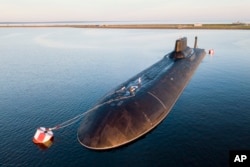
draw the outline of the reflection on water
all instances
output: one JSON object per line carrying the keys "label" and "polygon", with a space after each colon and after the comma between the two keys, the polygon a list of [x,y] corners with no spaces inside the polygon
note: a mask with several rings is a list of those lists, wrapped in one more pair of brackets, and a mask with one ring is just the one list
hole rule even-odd
{"label": "reflection on water", "polygon": [[[233,149],[250,149],[249,139],[250,115],[249,111],[250,97],[250,52],[249,47],[250,35],[249,31],[185,30],[135,30],[52,28],[13,28],[9,29],[1,28],[0,33],[1,52],[0,59],[0,118],[1,146],[0,166],[79,166],[79,164],[89,166],[228,166],[228,150]],[[167,118],[153,131],[139,140],[122,148],[106,152],[93,152],[81,146],[77,140],[76,134],[79,123],[55,132],[55,137],[52,146],[43,151],[35,146],[31,140],[35,128],[41,126],[50,127],[73,117],[88,110],[106,93],[128,79],[161,59],[164,55],[173,50],[175,40],[182,36],[187,36],[189,45],[193,46],[195,36],[198,36],[198,47],[215,50],[215,55],[206,57],[200,65],[193,77]]]}
{"label": "reflection on water", "polygon": [[[57,40],[53,39],[53,34],[52,34],[48,33],[50,34],[45,34],[37,36],[35,39],[36,42],[40,45],[47,47],[49,47],[61,49],[86,49],[90,48],[94,49],[98,49],[98,46],[92,45],[92,46],[87,43],[77,43],[77,41],[73,41],[67,42],[68,40],[67,38],[62,40]],[[76,39],[80,36],[75,36],[74,40],[75,39]]]}
{"label": "reflection on water", "polygon": [[48,141],[44,143],[36,144],[34,142],[34,146],[35,145],[42,150],[46,150],[52,146],[54,139],[54,137],[52,137],[50,141],[49,139]]}

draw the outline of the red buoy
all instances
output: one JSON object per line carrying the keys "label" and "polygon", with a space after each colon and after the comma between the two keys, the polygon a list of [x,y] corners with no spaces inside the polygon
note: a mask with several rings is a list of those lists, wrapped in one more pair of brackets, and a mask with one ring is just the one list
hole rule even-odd
{"label": "red buoy", "polygon": [[210,49],[209,52],[210,55],[214,55],[214,50],[212,49]]}
{"label": "red buoy", "polygon": [[37,129],[37,130],[33,138],[33,142],[36,144],[45,144],[47,142],[51,141],[53,137],[53,132],[51,130],[44,127],[40,127],[38,128]]}

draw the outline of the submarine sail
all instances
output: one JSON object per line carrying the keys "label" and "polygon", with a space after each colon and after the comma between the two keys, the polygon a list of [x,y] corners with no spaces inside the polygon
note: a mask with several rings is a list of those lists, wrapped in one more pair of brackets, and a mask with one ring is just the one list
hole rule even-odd
{"label": "submarine sail", "polygon": [[109,149],[121,146],[137,139],[151,130],[159,124],[168,114],[191,78],[196,69],[206,54],[204,49],[196,48],[196,43],[194,48],[187,47],[187,38],[182,38],[177,40],[176,41],[174,51],[164,56],[162,59],[140,73],[120,85],[105,96],[99,101],[93,109],[84,116],[77,133],[78,141],[84,146],[90,149],[99,150]]}

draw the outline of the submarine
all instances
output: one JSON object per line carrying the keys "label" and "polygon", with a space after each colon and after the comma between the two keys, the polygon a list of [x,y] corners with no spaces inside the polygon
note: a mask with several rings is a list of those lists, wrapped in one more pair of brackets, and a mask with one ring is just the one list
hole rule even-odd
{"label": "submarine", "polygon": [[197,37],[195,37],[195,43],[193,48],[187,47],[187,38],[185,37],[176,40],[174,50],[166,55],[160,60],[151,66],[115,88],[108,93],[102,98],[97,103],[82,119],[82,121],[77,131],[77,138],[81,145],[89,149],[98,150],[103,150],[112,149],[129,143],[139,138],[155,128],[159,124],[161,123],[171,110],[177,100],[188,83],[200,63],[206,54],[204,49],[197,48]]}

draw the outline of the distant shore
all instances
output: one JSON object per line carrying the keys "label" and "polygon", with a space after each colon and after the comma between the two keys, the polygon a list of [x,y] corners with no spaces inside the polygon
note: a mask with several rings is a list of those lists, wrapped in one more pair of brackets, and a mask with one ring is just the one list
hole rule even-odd
{"label": "distant shore", "polygon": [[80,25],[68,24],[61,24],[63,25],[51,24],[46,25],[40,24],[0,24],[0,28],[54,28],[52,27],[59,28],[96,28],[125,29],[216,29],[227,30],[225,29],[234,30],[250,30],[250,24],[85,24]]}

